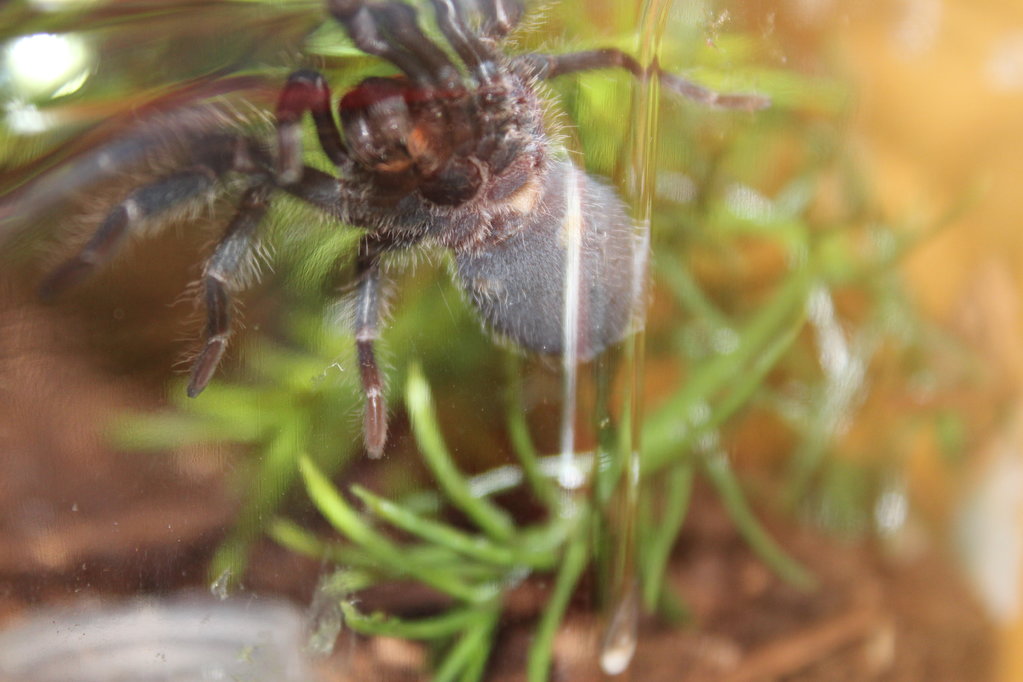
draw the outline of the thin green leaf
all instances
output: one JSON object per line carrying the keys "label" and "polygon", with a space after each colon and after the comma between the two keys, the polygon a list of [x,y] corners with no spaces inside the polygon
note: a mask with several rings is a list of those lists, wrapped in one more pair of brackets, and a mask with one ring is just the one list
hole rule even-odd
{"label": "thin green leaf", "polygon": [[[786,333],[793,329],[791,320],[797,317],[800,321],[810,282],[809,275],[805,268],[792,273],[773,298],[741,331],[739,346],[732,352],[718,356],[697,368],[681,389],[647,419],[643,431],[643,472],[648,475],[658,470],[673,459],[685,455],[687,445],[702,428],[706,428],[708,414],[694,424],[695,409],[706,405],[719,391],[737,383],[757,389],[759,382],[748,381],[751,363],[759,370],[767,371],[763,358],[769,349],[786,348],[795,337]],[[731,389],[724,401],[733,412],[737,407],[734,396],[742,394]],[[775,342],[782,336],[787,343],[780,346]],[[774,361],[780,358],[780,353],[772,356]]]}
{"label": "thin green leaf", "polygon": [[715,329],[720,328],[730,328],[730,323],[726,316],[708,299],[688,270],[675,256],[668,257],[664,256],[659,257],[655,254],[653,264],[658,280],[666,285],[669,291],[680,305],[689,313],[692,318]]}
{"label": "thin green leaf", "polygon": [[647,549],[641,569],[643,576],[643,598],[645,607],[651,612],[658,604],[671,551],[685,518],[689,503],[693,478],[693,467],[691,461],[683,461],[673,465],[667,474],[665,498],[661,517],[653,527],[647,542]]}
{"label": "thin green leaf", "polygon": [[747,503],[739,482],[731,468],[726,456],[722,453],[703,458],[704,469],[718,493],[730,516],[745,539],[759,556],[781,577],[791,584],[802,589],[812,589],[817,582],[808,570],[782,550],[760,524]]}
{"label": "thin green leaf", "polygon": [[514,524],[508,514],[485,499],[474,496],[468,483],[452,460],[447,450],[436,419],[430,389],[420,369],[414,365],[409,368],[405,397],[414,435],[426,462],[443,490],[452,503],[461,510],[482,530],[493,539],[503,542],[511,540],[514,534]]}
{"label": "thin green leaf", "polygon": [[546,682],[553,654],[554,637],[563,617],[569,601],[581,575],[586,566],[589,557],[587,524],[581,524],[567,548],[560,568],[555,579],[555,584],[535,633],[534,638],[529,650],[527,664],[527,682]]}
{"label": "thin green leaf", "polygon": [[476,614],[475,622],[465,629],[461,636],[451,648],[438,666],[433,676],[433,682],[450,682],[471,666],[477,667],[479,658],[482,654],[484,662],[494,641],[492,635],[500,610],[494,609]]}
{"label": "thin green leaf", "polygon": [[382,568],[395,575],[405,575],[419,580],[454,597],[474,603],[480,603],[493,597],[498,588],[494,584],[476,585],[460,580],[458,576],[435,567],[409,561],[408,553],[365,523],[359,515],[342,497],[328,479],[322,475],[309,458],[304,456],[298,461],[308,494],[319,511],[340,533],[378,559]]}
{"label": "thin green leaf", "polygon": [[340,604],[347,626],[357,633],[369,636],[382,636],[416,640],[432,640],[450,637],[465,629],[480,619],[480,609],[453,609],[439,616],[410,620],[404,620],[379,612],[367,615],[360,612],[353,603],[345,601]]}
{"label": "thin green leaf", "polygon": [[483,537],[469,535],[446,524],[422,517],[393,502],[380,497],[359,486],[353,486],[351,492],[362,500],[373,513],[398,528],[437,545],[478,560],[508,567],[520,566],[524,564],[540,567],[548,567],[554,563],[554,557],[552,553],[540,554],[526,550],[515,551],[506,546],[499,546]]}
{"label": "thin green leaf", "polygon": [[334,542],[325,541],[309,531],[286,519],[277,517],[268,525],[267,532],[272,539],[290,550],[319,560],[323,560],[350,567],[358,567],[368,569],[376,569],[380,563],[375,557],[355,547]]}
{"label": "thin green leaf", "polygon": [[506,417],[509,437],[514,451],[522,467],[523,473],[537,499],[551,508],[557,503],[558,491],[550,479],[543,475],[539,462],[539,455],[532,440],[526,420],[522,397],[521,374],[520,359],[513,353],[509,352],[505,354],[505,372],[507,387],[505,399],[507,408]]}
{"label": "thin green leaf", "polygon": [[262,532],[265,520],[271,518],[282,503],[295,478],[296,470],[296,454],[308,438],[309,426],[303,415],[295,414],[291,419],[284,421],[274,436],[260,454],[260,458],[250,479],[252,484],[235,524],[228,536],[218,548],[210,564],[209,575],[216,577],[228,569],[235,575],[241,575],[245,569],[249,549]]}

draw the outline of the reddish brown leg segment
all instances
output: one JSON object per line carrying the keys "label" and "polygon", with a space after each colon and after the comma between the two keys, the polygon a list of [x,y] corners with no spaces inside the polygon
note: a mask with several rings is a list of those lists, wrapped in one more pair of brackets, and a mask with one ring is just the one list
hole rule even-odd
{"label": "reddish brown leg segment", "polygon": [[312,115],[321,147],[328,158],[337,166],[342,165],[347,157],[344,144],[331,111],[331,97],[329,87],[321,73],[309,70],[299,70],[290,76],[278,99],[276,112],[278,145],[277,174],[278,181],[283,184],[290,184],[300,180],[303,168],[303,152],[301,140],[301,117],[308,110]]}
{"label": "reddish brown leg segment", "polygon": [[381,278],[378,243],[365,238],[361,241],[357,266],[357,282],[355,296],[355,334],[361,381],[365,398],[364,417],[364,437],[366,449],[370,457],[377,458],[382,455],[387,435],[387,411],[383,390],[383,383],[373,347],[379,335],[379,320],[382,303]]}

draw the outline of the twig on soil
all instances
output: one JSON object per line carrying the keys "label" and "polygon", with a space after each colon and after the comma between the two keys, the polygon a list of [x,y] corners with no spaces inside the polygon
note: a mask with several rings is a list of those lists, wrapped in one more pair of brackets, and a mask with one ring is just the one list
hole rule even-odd
{"label": "twig on soil", "polygon": [[877,598],[860,599],[849,611],[810,626],[791,635],[761,647],[745,658],[740,666],[724,678],[724,682],[753,682],[782,678],[800,671],[846,647],[863,640],[884,626],[886,618]]}

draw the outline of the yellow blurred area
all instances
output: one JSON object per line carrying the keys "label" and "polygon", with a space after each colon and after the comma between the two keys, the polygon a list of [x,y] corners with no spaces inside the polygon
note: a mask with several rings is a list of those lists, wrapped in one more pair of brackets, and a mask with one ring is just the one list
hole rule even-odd
{"label": "yellow blurred area", "polygon": [[[1003,625],[999,680],[1023,680],[1023,621],[1018,597],[1023,591],[1020,550],[1023,540],[1023,470],[1020,387],[1023,376],[1023,332],[1020,328],[1023,274],[1023,3],[992,0],[896,0],[865,2],[789,2],[790,17],[831,24],[841,66],[849,71],[857,102],[850,133],[854,144],[859,145],[884,216],[899,223],[925,228],[958,206],[963,207],[948,226],[914,251],[904,267],[924,313],[978,352],[996,377],[995,395],[965,402],[965,413],[994,426],[977,451],[969,451],[971,480],[950,486],[931,442],[917,444],[909,462],[909,474],[921,496],[961,495],[945,504],[970,506],[974,517],[966,532],[992,536],[969,545],[983,550],[980,556],[966,558],[979,593]],[[1013,571],[1005,585],[998,586],[999,569]]]}

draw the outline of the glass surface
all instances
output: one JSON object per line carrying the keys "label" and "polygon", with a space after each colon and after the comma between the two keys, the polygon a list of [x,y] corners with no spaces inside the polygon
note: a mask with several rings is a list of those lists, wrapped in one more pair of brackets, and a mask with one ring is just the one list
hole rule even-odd
{"label": "glass surface", "polygon": [[[231,0],[200,3],[27,0],[0,5],[0,678],[22,681],[95,679],[456,680],[1017,679],[1020,662],[1019,294],[1016,183],[1020,139],[1020,15],[1007,4],[924,0],[869,5],[842,0],[743,3],[709,0],[528,2],[521,22],[513,0],[416,0],[409,3]],[[490,70],[491,49],[511,58]]]}

